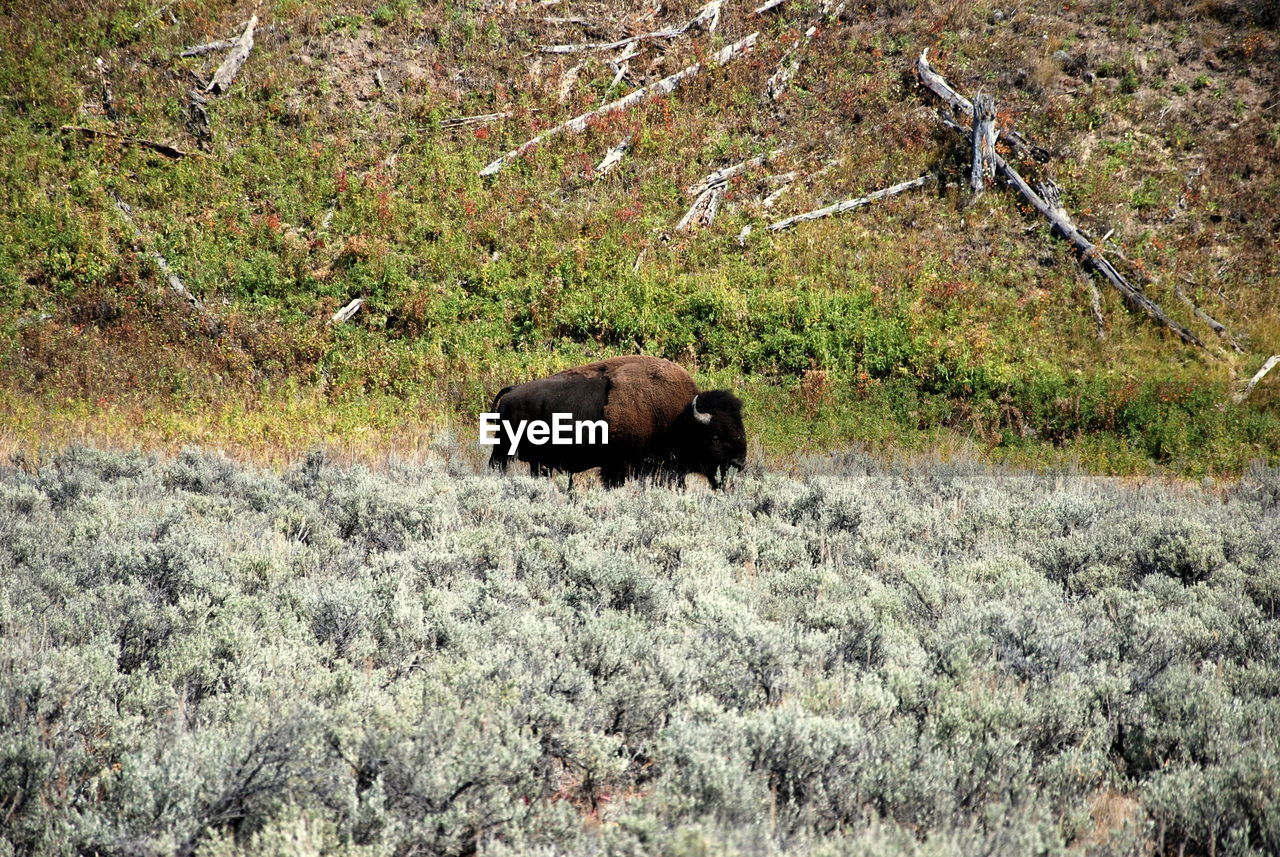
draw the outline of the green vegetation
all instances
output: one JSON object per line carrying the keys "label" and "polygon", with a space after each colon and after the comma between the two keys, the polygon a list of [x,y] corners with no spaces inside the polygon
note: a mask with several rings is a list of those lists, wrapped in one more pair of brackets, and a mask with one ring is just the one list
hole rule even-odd
{"label": "green vegetation", "polygon": [[1055,475],[1017,477],[969,464],[890,469],[867,457],[812,461],[797,478],[746,473],[730,493],[711,496],[640,487],[566,493],[550,481],[482,475],[439,445],[424,466],[338,469],[319,454],[279,475],[190,450],[170,461],[72,448],[36,469],[0,468],[0,854],[256,855],[553,854],[1263,855],[1280,851],[1280,660],[1280,472],[1259,469],[1229,490]]}
{"label": "green vegetation", "polygon": [[[673,39],[663,55],[648,47],[614,95],[679,68],[723,42],[760,28],[756,51],[635,110],[593,122],[585,134],[554,139],[486,183],[476,171],[534,132],[600,103],[615,74],[599,54],[567,57],[534,53],[537,45],[589,38],[534,4],[515,13],[480,3],[287,1],[257,6],[84,0],[0,21],[0,448],[38,450],[79,438],[171,448],[196,440],[274,459],[319,442],[370,453],[453,425],[464,432],[498,387],[589,359],[637,351],[665,356],[747,397],[749,427],[770,456],[860,443],[897,450],[974,445],[1000,461],[1082,465],[1099,471],[1229,475],[1280,455],[1280,416],[1273,378],[1240,406],[1229,395],[1277,346],[1278,115],[1265,109],[1280,51],[1269,4],[1244,2],[1208,13],[1196,4],[1118,2],[1103,11],[1032,2],[1010,18],[984,6],[855,4],[805,49],[791,90],[772,103],[764,84],[813,14],[812,4],[787,4],[760,21],[729,3],[716,34]],[[1058,153],[1028,176],[1054,175],[1080,225],[1126,254],[1125,270],[1212,347],[1184,348],[1104,294],[1108,338],[1098,342],[1078,265],[1012,197],[998,188],[966,207],[963,153],[930,116],[934,106],[906,72],[922,47],[962,91],[990,90],[1021,130]],[[252,10],[262,18],[256,47],[231,91],[207,104],[212,138],[203,146],[188,115],[187,90],[216,67],[222,52],[182,59],[183,47],[236,34]],[[934,169],[952,183],[775,236],[759,227],[771,220]],[[691,201],[683,190],[708,171],[790,143],[784,158],[732,182],[714,226],[666,236]],[[148,150],[60,133],[68,122],[203,151],[175,162]],[[1245,354],[1227,351],[1172,293],[1176,283],[1244,339]],[[148,251],[162,252],[213,316],[203,320],[167,291]],[[593,171],[603,152],[629,135],[634,145],[609,176]],[[766,212],[771,175],[795,170],[802,178]],[[149,246],[139,250],[111,195],[132,205]],[[445,118],[510,111],[503,122],[444,128]],[[367,302],[352,322],[330,327],[328,316],[356,296]],[[669,22],[693,18],[696,2],[664,6]],[[747,223],[757,227],[741,248],[732,239]]]}

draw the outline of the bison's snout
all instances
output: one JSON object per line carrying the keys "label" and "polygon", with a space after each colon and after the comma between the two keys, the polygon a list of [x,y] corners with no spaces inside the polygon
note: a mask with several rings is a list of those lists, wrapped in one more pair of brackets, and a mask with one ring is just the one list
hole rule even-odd
{"label": "bison's snout", "polygon": [[744,469],[746,461],[744,456],[734,459],[728,463],[730,466],[740,471]]}

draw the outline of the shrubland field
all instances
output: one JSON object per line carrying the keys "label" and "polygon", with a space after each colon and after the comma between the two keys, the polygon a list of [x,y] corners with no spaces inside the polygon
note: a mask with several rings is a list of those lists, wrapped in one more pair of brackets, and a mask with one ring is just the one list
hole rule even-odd
{"label": "shrubland field", "polygon": [[551,481],[481,475],[441,453],[414,467],[340,468],[316,454],[279,475],[192,450],[167,460],[74,448],[36,468],[0,468],[0,853],[18,855],[463,855],[467,854],[1270,855],[1280,847],[1280,474],[1257,469],[1229,489],[1063,475],[1014,476],[974,464],[895,469],[858,456],[807,462],[790,475],[747,473],[727,495],[630,487],[568,494]]}
{"label": "shrubland field", "polygon": [[[461,435],[498,387],[595,358],[642,351],[680,361],[706,385],[732,386],[745,396],[749,428],[765,458],[862,442],[875,449],[958,449],[1024,464],[1071,464],[1109,473],[1239,474],[1252,460],[1276,461],[1280,437],[1274,376],[1240,406],[1230,396],[1277,349],[1280,206],[1277,9],[1270,0],[1022,2],[849,2],[837,10],[798,0],[753,17],[750,4],[724,3],[717,30],[644,41],[615,86],[614,51],[548,55],[539,46],[608,40],[687,23],[702,4],[427,2],[76,0],[5,11],[0,33],[0,447],[38,453],[78,439],[172,450],[194,441],[280,462],[317,443],[367,459],[454,426]],[[939,122],[912,69],[921,49],[961,92],[994,94],[1001,120],[1049,151],[1046,162],[1017,161],[1029,179],[1056,178],[1070,212],[1135,282],[1208,345],[1185,346],[1103,293],[1104,339],[1096,339],[1088,290],[1072,255],[1004,188],[967,205],[964,147]],[[754,50],[639,106],[554,139],[486,181],[482,166],[539,131],[684,67],[748,32],[760,33]],[[256,45],[228,93],[208,96],[206,134],[187,93],[208,80],[227,49],[183,58],[183,48],[239,34],[251,12],[260,16]],[[710,228],[673,232],[692,199],[684,189],[715,169],[789,145],[777,159],[734,179]],[[931,188],[774,236],[763,228],[771,220],[927,173],[941,177]],[[194,153],[177,160],[112,139],[59,130],[66,124],[168,143]],[[150,254],[159,251],[207,310],[201,315],[169,292]],[[1176,287],[1230,329],[1243,351],[1231,350],[1175,295]],[[629,137],[632,146],[612,173],[596,173],[604,152]],[[791,57],[798,71],[775,101],[767,82]],[[360,296],[365,307],[345,324],[326,324],[333,311]],[[450,118],[503,113],[501,121],[450,126]],[[115,198],[132,207],[142,239],[122,217]]]}

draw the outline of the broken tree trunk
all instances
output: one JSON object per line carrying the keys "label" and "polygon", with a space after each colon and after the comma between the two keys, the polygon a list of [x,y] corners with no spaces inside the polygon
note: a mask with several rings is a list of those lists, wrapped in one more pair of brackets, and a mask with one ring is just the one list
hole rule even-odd
{"label": "broken tree trunk", "polygon": [[207,109],[207,99],[199,89],[193,88],[188,91],[187,114],[186,126],[190,133],[199,140],[202,148],[207,148],[211,138],[211,134]]}
{"label": "broken tree trunk", "polygon": [[341,309],[334,313],[328,324],[339,324],[348,321],[360,310],[364,302],[363,298],[356,298]]}
{"label": "broken tree trunk", "polygon": [[1093,279],[1087,273],[1083,273],[1083,277],[1087,284],[1090,291],[1091,309],[1095,324],[1095,335],[1098,340],[1106,339],[1105,321],[1102,310],[1102,298],[1101,293]]}
{"label": "broken tree trunk", "polygon": [[899,194],[907,190],[923,186],[935,178],[933,174],[926,174],[917,178],[874,192],[862,197],[842,201],[835,204],[778,221],[769,225],[768,230],[775,232],[786,230],[800,223],[818,219],[847,211],[864,206],[872,202]]}
{"label": "broken tree trunk", "polygon": [[[697,74],[703,67],[701,63],[695,63],[661,80],[632,92],[621,98],[546,130],[492,162],[478,173],[483,177],[495,175],[509,163],[531,150],[548,138],[566,132],[582,133],[594,117],[627,109],[640,103],[649,98],[670,93],[683,81]],[[713,66],[722,65],[753,45],[758,37],[758,33],[753,33],[748,36],[723,48],[710,58],[709,63]]]}
{"label": "broken tree trunk", "polygon": [[[1167,327],[1186,343],[1203,347],[1203,343],[1189,330],[1167,316],[1161,308],[1126,279],[1102,254],[1099,248],[1087,239],[1071,221],[1059,202],[1051,206],[997,153],[993,151],[992,157],[997,173],[1007,179],[1040,214],[1050,221],[1054,232],[1071,243],[1084,267],[1100,274],[1119,292],[1131,308],[1142,311],[1154,320]],[[954,108],[972,118],[973,105],[949,86],[945,79],[932,70],[927,62],[927,49],[920,54],[917,69],[921,79],[928,88]],[[963,127],[954,122],[948,122],[949,127],[965,132]]]}
{"label": "broken tree trunk", "polygon": [[235,41],[231,51],[220,65],[205,91],[217,94],[225,92],[231,84],[251,52],[254,42],[254,32],[258,19],[254,14],[248,22],[241,36]]}
{"label": "broken tree trunk", "polygon": [[631,138],[627,137],[614,147],[609,150],[595,169],[596,176],[601,176],[606,174],[613,170],[622,159],[625,153],[632,143]]}
{"label": "broken tree trunk", "polygon": [[1273,355],[1266,361],[1257,373],[1253,376],[1244,389],[1233,396],[1233,400],[1237,403],[1241,403],[1247,399],[1259,382],[1278,364],[1280,364],[1280,355]]}
{"label": "broken tree trunk", "polygon": [[65,132],[76,132],[86,137],[103,137],[116,140],[122,144],[142,147],[155,151],[160,154],[173,159],[178,159],[183,157],[198,156],[198,153],[189,152],[164,143],[137,138],[126,137],[117,133],[80,126],[64,125],[60,129]]}
{"label": "broken tree trunk", "polygon": [[702,225],[710,225],[715,216],[719,206],[719,200],[723,193],[726,186],[724,183],[716,183],[703,190],[675,227],[673,231],[685,231],[696,222]]}
{"label": "broken tree trunk", "polygon": [[109,70],[102,57],[97,57],[94,62],[102,84],[102,93],[101,100],[106,116],[114,122],[117,118],[117,112],[114,105],[114,96],[109,78]]}
{"label": "broken tree trunk", "polygon": [[973,104],[971,187],[974,200],[982,194],[985,184],[985,179],[994,175],[994,163],[992,159],[995,149],[995,104],[993,96],[981,93],[975,97]]}

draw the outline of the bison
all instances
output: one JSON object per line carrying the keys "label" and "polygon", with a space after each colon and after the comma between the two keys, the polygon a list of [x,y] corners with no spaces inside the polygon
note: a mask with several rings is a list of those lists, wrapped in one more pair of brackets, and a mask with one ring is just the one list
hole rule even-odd
{"label": "bison", "polygon": [[491,409],[505,425],[541,421],[550,425],[558,414],[570,414],[574,423],[607,427],[607,441],[578,433],[570,443],[535,443],[522,435],[512,451],[507,436],[500,436],[489,465],[505,471],[512,457],[528,463],[532,475],[563,471],[572,474],[599,467],[603,484],[614,488],[633,476],[683,484],[687,473],[701,473],[714,489],[721,487],[730,468],[742,469],[745,463],[746,438],[741,415],[742,402],[726,389],[700,392],[690,375],[679,365],[663,359],[639,355],[617,357],[565,370],[549,377],[507,387],[496,395]]}

